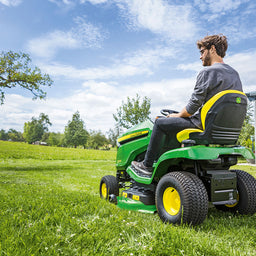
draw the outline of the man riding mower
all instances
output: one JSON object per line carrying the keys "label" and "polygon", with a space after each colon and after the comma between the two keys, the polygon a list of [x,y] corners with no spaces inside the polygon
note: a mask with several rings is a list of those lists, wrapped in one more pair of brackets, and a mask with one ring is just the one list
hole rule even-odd
{"label": "man riding mower", "polygon": [[131,166],[131,162],[135,160],[139,161],[143,159],[152,133],[153,123],[148,120],[130,129],[118,139],[120,145],[117,152],[116,166],[117,170],[116,177],[109,175],[102,177],[100,184],[100,196],[105,199],[116,202],[120,208],[145,212],[157,212],[164,222],[177,223],[190,223],[194,225],[202,223],[207,216],[209,201],[218,209],[243,214],[254,214],[256,210],[256,181],[254,177],[242,170],[229,170],[229,168],[237,163],[238,156],[253,160],[254,156],[250,150],[242,147],[230,146],[235,144],[238,138],[246,112],[247,99],[245,95],[238,91],[225,91],[216,95],[204,105],[202,111],[203,131],[188,129],[184,130],[177,134],[178,140],[183,144],[181,148],[165,151],[168,147],[168,137],[163,142],[163,148],[164,152],[154,164],[154,170],[151,176],[136,172]]}
{"label": "man riding mower", "polygon": [[220,210],[243,214],[254,214],[256,210],[256,179],[248,173],[238,170],[229,170],[231,166],[236,165],[238,157],[242,157],[253,160],[254,156],[249,149],[235,146],[239,136],[247,110],[247,99],[242,90],[242,85],[238,73],[228,65],[223,63],[223,59],[227,46],[226,37],[222,35],[215,35],[206,37],[197,43],[205,69],[199,73],[194,91],[188,104],[181,112],[169,111],[162,111],[167,117],[157,119],[154,124],[148,120],[130,129],[118,139],[119,147],[117,153],[116,165],[117,171],[116,177],[109,175],[102,178],[100,184],[100,197],[116,202],[118,207],[133,210],[152,212],[157,212],[164,222],[175,223],[188,223],[194,225],[202,223],[207,216],[209,202],[216,206]]}

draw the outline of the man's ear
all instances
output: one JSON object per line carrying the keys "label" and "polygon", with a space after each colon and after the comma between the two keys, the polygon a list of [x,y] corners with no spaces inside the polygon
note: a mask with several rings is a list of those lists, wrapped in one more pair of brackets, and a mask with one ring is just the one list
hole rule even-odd
{"label": "man's ear", "polygon": [[216,50],[215,45],[212,45],[210,49],[210,50],[212,54],[216,53]]}

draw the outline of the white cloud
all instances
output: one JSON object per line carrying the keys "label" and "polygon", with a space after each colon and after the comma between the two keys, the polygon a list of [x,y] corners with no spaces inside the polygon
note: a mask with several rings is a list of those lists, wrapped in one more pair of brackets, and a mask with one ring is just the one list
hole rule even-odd
{"label": "white cloud", "polygon": [[67,5],[73,5],[73,2],[70,0],[47,0],[58,5],[64,4]]}
{"label": "white cloud", "polygon": [[100,29],[93,25],[85,21],[85,19],[81,17],[77,17],[75,20],[76,25],[74,27],[67,31],[56,30],[40,37],[33,39],[28,42],[28,50],[33,54],[37,56],[45,58],[49,58],[53,57],[60,48],[65,49],[90,48],[100,47],[103,40],[106,34],[100,32]]}
{"label": "white cloud", "polygon": [[152,74],[154,69],[156,69],[160,64],[164,62],[168,59],[173,58],[178,51],[169,47],[158,47],[155,49],[146,49],[134,52],[122,58],[118,58],[111,66],[103,66],[93,67],[82,69],[78,69],[73,66],[60,64],[58,63],[46,64],[42,63],[38,66],[47,73],[54,76],[62,76],[67,78],[76,79],[92,80],[97,79],[116,79],[138,75],[146,74],[147,75]]}
{"label": "white cloud", "polygon": [[240,53],[235,54],[231,56],[227,56],[226,61],[229,64],[237,70],[240,76],[244,89],[245,92],[254,91],[256,90],[256,50],[251,50],[251,51]]}
{"label": "white cloud", "polygon": [[222,33],[227,36],[231,43],[238,43],[245,39],[250,39],[255,37],[256,30],[255,25],[255,16],[256,6],[254,1],[248,0],[218,0],[214,1],[210,0],[194,0],[194,6],[195,14],[200,17],[201,23],[201,27],[205,32],[207,34],[211,34]]}
{"label": "white cloud", "polygon": [[248,2],[248,0],[214,0],[216,1],[208,0],[196,0],[194,1],[195,5],[199,7],[201,11],[205,12],[208,11],[218,14],[218,15],[223,14],[228,11],[231,11],[236,9],[242,4]]}
{"label": "white cloud", "polygon": [[70,49],[78,47],[78,41],[73,37],[72,33],[68,32],[59,31],[55,31],[51,33],[50,33],[45,36],[44,36],[30,40],[28,46],[29,51],[36,56],[48,58],[53,56],[59,47],[60,48],[65,48]]}
{"label": "white cloud", "polygon": [[109,0],[47,0],[54,3],[60,6],[61,5],[72,5],[77,3],[75,2],[79,2],[80,4],[84,4],[86,2],[90,2],[92,4],[100,4],[105,3]]}
{"label": "white cloud", "polygon": [[132,76],[140,74],[144,74],[150,72],[146,69],[141,69],[135,66],[129,65],[125,65],[121,64],[119,65],[115,65],[111,67],[105,67],[105,66],[93,68],[82,69],[78,69],[73,66],[68,65],[64,65],[57,63],[53,63],[55,64],[41,64],[40,67],[45,72],[53,76],[59,76],[64,77],[70,79],[82,79],[86,80],[99,79],[115,79],[119,78]]}
{"label": "white cloud", "polygon": [[[243,16],[243,18],[239,17],[233,17],[228,20],[225,24],[220,24],[219,29],[224,34],[228,37],[229,41],[235,44],[243,40],[248,39],[255,38],[256,31],[255,22],[250,24],[250,28],[248,28],[248,20],[250,20],[250,14],[243,13],[245,14],[241,15]],[[254,19],[255,14],[253,12],[253,18],[251,19],[255,20]],[[245,17],[247,17],[247,21]]]}
{"label": "white cloud", "polygon": [[152,0],[148,1],[142,0],[114,0],[122,11],[123,16],[125,16],[130,22],[130,27],[134,28],[138,28],[147,29],[154,33],[159,34],[167,38],[167,39],[184,41],[191,38],[197,31],[197,27],[195,21],[193,21],[193,11],[191,6],[187,4],[185,5],[170,5],[167,1],[159,0]]}
{"label": "white cloud", "polygon": [[194,85],[194,78],[190,79],[184,79],[166,80],[155,82],[147,82],[140,84],[134,84],[120,85],[113,83],[90,81],[85,82],[81,91],[74,92],[74,94],[60,99],[49,97],[44,101],[33,101],[29,98],[13,94],[6,94],[5,104],[0,106],[2,115],[0,117],[1,128],[7,130],[13,128],[22,131],[24,122],[30,121],[33,116],[38,117],[42,112],[48,115],[53,125],[49,130],[63,132],[64,128],[77,110],[80,112],[81,117],[84,121],[87,129],[107,131],[114,126],[113,114],[122,103],[122,101],[126,101],[127,96],[134,97],[137,93],[142,97],[147,96],[151,98],[152,102],[152,118],[159,114],[160,108],[170,108],[181,109],[188,99]]}
{"label": "white cloud", "polygon": [[21,0],[0,0],[0,3],[4,4],[2,5],[11,6],[17,6],[23,1]]}
{"label": "white cloud", "polygon": [[90,2],[92,4],[100,4],[108,2],[108,0],[80,0],[80,4],[81,2],[82,4],[86,2]]}
{"label": "white cloud", "polygon": [[197,61],[193,63],[184,64],[180,64],[177,66],[177,70],[189,71],[190,70],[194,71],[199,72],[202,67],[202,64],[198,61]]}

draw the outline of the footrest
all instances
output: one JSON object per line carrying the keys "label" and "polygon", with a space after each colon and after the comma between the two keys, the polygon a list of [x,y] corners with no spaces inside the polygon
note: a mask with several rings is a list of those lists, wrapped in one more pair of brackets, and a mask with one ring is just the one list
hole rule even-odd
{"label": "footrest", "polygon": [[139,174],[137,170],[136,170],[130,166],[129,166],[126,171],[127,171],[127,172],[131,178],[135,180],[136,182],[146,184],[151,184],[153,178],[151,177],[153,176],[150,176],[140,173]]}
{"label": "footrest", "polygon": [[150,175],[148,174],[143,173],[135,168],[131,165],[131,167],[130,167],[133,171],[135,173],[139,176],[142,177],[150,178],[152,176],[152,172]]}

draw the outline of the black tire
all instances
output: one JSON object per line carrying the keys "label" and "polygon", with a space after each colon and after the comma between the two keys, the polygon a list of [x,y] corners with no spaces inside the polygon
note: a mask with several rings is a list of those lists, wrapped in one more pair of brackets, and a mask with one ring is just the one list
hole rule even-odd
{"label": "black tire", "polygon": [[204,221],[208,213],[209,204],[209,200],[207,191],[203,182],[194,174],[190,173],[186,173],[194,182],[199,192],[198,195],[198,200],[195,200],[194,203],[195,205],[197,202],[196,208],[200,214],[198,214],[198,218],[196,219],[196,223],[200,224],[201,223]]}
{"label": "black tire", "polygon": [[256,213],[256,180],[253,176],[248,173],[241,170],[231,170],[231,171],[236,173],[237,177],[238,202],[232,205],[216,205],[215,207],[220,210],[227,212],[239,213],[240,214],[247,215],[251,215],[255,213]]}
{"label": "black tire", "polygon": [[163,222],[166,222],[176,224],[186,223],[188,224],[197,225],[203,222],[207,215],[208,211],[208,197],[207,192],[203,183],[198,177],[193,174],[185,172],[173,172],[169,173],[162,177],[157,186],[156,191],[156,205],[159,216]]}
{"label": "black tire", "polygon": [[120,195],[119,194],[119,188],[118,183],[116,177],[111,175],[107,175],[102,178],[100,184],[100,197],[104,199],[109,200],[109,195],[114,194],[116,196]]}

